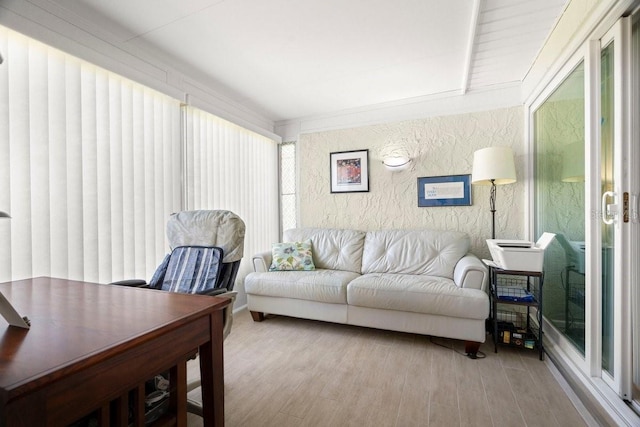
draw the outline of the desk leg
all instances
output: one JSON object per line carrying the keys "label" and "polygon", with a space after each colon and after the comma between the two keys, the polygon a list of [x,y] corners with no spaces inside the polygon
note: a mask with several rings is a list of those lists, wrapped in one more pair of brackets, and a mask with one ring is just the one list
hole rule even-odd
{"label": "desk leg", "polygon": [[176,391],[170,394],[170,406],[173,408],[176,415],[176,427],[187,427],[187,400],[186,396],[187,394],[186,379],[187,375],[186,360],[180,362],[175,366],[170,369],[171,391],[175,390]]}
{"label": "desk leg", "polygon": [[203,427],[224,426],[224,376],[223,353],[223,310],[219,310],[211,314],[210,319],[210,326],[211,340],[199,347],[199,351],[201,378],[201,384],[203,408]]}

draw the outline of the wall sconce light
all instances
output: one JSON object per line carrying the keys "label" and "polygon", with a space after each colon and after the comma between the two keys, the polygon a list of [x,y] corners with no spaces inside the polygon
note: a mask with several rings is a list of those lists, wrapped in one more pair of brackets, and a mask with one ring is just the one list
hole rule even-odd
{"label": "wall sconce light", "polygon": [[490,196],[490,209],[492,216],[492,239],[495,239],[495,215],[496,185],[510,184],[516,182],[516,175],[512,149],[509,147],[490,147],[478,150],[474,153],[472,177],[472,184],[481,185],[491,185]]}
{"label": "wall sconce light", "polygon": [[390,170],[394,172],[405,170],[410,166],[411,160],[409,157],[403,156],[390,156],[385,158],[382,162],[385,167]]}
{"label": "wall sconce light", "polygon": [[3,211],[0,211],[0,218],[11,218],[11,216],[7,213]]}

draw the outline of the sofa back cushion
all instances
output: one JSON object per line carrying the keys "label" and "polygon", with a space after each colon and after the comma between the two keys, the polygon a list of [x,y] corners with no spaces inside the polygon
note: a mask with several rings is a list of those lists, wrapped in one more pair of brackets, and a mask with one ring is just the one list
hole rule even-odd
{"label": "sofa back cushion", "polygon": [[366,233],[363,257],[362,273],[388,273],[415,274],[453,278],[453,274],[456,263],[470,250],[470,240],[468,235],[462,232],[452,231],[414,230],[382,230],[380,231],[371,231]]}
{"label": "sofa back cushion", "polygon": [[365,234],[363,231],[340,229],[316,228],[296,228],[294,229],[286,230],[283,237],[285,242],[295,242],[311,240],[313,261],[315,265],[316,269],[326,269],[348,271],[360,273],[361,269]]}

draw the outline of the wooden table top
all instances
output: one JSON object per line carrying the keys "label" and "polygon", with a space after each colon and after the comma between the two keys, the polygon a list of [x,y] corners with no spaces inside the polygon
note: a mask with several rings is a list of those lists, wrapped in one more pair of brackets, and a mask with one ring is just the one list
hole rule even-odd
{"label": "wooden table top", "polygon": [[0,317],[0,402],[30,391],[91,364],[98,363],[139,343],[182,325],[206,313],[224,308],[230,301],[226,298],[172,293],[153,290],[41,277],[5,283],[0,283],[0,290],[22,316],[27,316],[31,322],[30,330],[10,326]]}

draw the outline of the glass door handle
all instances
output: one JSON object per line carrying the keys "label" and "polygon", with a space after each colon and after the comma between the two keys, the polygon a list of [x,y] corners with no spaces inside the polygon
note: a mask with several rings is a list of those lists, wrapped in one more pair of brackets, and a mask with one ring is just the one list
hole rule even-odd
{"label": "glass door handle", "polygon": [[[618,206],[616,202],[617,194],[612,191],[606,191],[602,196],[601,204],[602,210],[602,219],[605,224],[609,225],[614,223],[616,219],[618,212]],[[607,200],[610,196],[613,200],[613,204],[607,204]]]}

